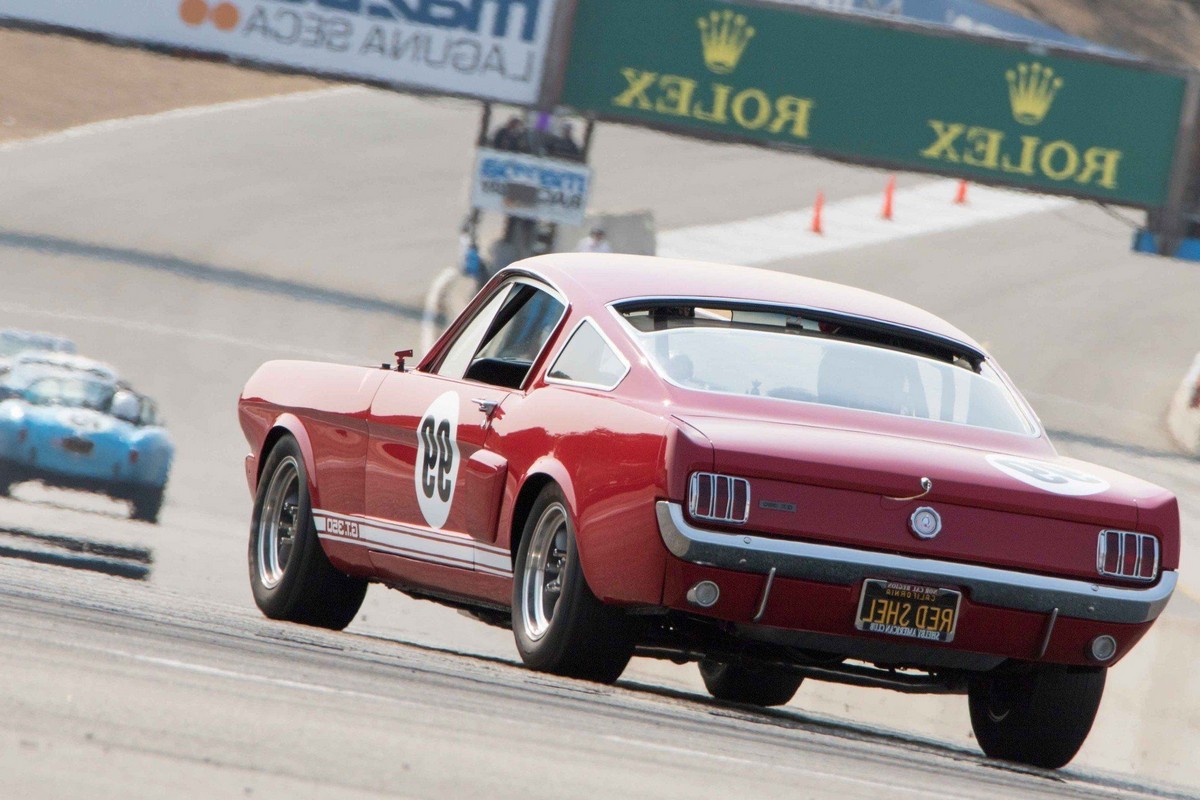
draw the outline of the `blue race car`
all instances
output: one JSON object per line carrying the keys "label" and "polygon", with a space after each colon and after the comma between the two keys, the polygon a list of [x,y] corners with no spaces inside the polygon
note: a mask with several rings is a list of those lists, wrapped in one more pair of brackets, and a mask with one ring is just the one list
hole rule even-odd
{"label": "blue race car", "polygon": [[34,479],[47,485],[98,492],[130,502],[132,518],[157,523],[175,449],[169,435],[159,422],[154,402],[125,385],[90,372],[45,367],[17,389],[9,385],[9,399],[0,400],[0,494],[7,495],[13,484]]}

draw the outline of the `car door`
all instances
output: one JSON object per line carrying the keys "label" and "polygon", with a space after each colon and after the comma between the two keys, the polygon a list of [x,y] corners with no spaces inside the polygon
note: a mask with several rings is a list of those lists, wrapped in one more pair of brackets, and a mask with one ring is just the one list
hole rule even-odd
{"label": "car door", "polygon": [[514,394],[518,401],[532,367],[565,312],[565,304],[550,288],[521,277],[499,286],[428,371],[389,374],[375,396],[369,419],[370,441],[366,481],[367,513],[388,528],[379,535],[380,545],[393,555],[450,566],[508,573],[509,565],[489,543],[495,540],[497,516],[507,473],[506,459],[486,449],[493,421],[505,413],[504,406]]}

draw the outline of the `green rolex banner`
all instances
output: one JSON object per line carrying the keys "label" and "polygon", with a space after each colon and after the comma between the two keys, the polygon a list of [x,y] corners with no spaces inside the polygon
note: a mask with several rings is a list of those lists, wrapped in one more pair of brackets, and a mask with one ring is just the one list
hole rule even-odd
{"label": "green rolex banner", "polygon": [[773,142],[854,160],[908,167],[1152,208],[1165,203],[1184,93],[1185,78],[1125,64],[1059,55],[1032,55],[1025,49],[772,7],[691,0],[580,0],[562,102],[578,110],[716,138]]}

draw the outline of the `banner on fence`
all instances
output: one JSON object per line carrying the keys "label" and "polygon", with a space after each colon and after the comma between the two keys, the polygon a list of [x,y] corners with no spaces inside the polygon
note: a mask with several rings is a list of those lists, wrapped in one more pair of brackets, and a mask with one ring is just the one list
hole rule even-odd
{"label": "banner on fence", "polygon": [[473,207],[486,211],[493,211],[516,217],[576,226],[583,224],[591,185],[591,170],[585,164],[481,147],[477,152],[471,198]]}
{"label": "banner on fence", "polygon": [[1185,85],[1183,77],[1104,59],[1042,54],[1004,44],[768,6],[699,0],[580,0],[562,102],[580,111],[718,139],[755,140],[805,148],[854,161],[912,168],[1143,207],[1161,206],[1166,202]]}
{"label": "banner on fence", "polygon": [[0,18],[49,25],[169,48],[208,53],[331,76],[377,82],[417,90],[482,98],[522,105],[536,104],[557,0],[102,0],[2,0]]}

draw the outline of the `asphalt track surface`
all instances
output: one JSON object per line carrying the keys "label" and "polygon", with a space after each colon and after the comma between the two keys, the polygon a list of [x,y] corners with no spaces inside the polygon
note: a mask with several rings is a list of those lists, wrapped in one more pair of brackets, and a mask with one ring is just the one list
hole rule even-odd
{"label": "asphalt track surface", "polygon": [[[262,620],[247,591],[245,547],[250,501],[240,473],[245,446],[235,422],[234,403],[244,380],[264,358],[301,357],[375,363],[416,342],[424,289],[454,256],[477,114],[470,104],[415,100],[367,90],[337,91],[113,126],[82,135],[0,148],[0,309],[6,325],[63,331],[158,398],[179,446],[162,526],[128,522],[120,504],[85,495],[21,486],[0,511],[0,797],[348,796],[451,797],[1040,797],[1193,796],[1200,788],[1200,592],[1187,571],[1200,551],[1200,469],[1173,449],[1161,421],[1170,395],[1200,345],[1200,267],[1131,255],[1125,223],[1085,205],[976,228],[771,265],[889,293],[940,313],[986,343],[1026,392],[1062,451],[1150,478],[1179,493],[1185,520],[1184,585],[1151,635],[1112,674],[1095,730],[1074,765],[1060,773],[1015,769],[983,760],[970,739],[964,700],[806,684],[790,707],[769,714],[706,700],[691,667],[636,661],[617,688],[601,687],[534,674],[518,667],[509,634],[376,587],[348,631],[335,634]],[[809,205],[818,188],[832,201],[882,189],[878,172],[751,149],[713,146],[607,126],[597,134],[597,209],[652,208],[662,229],[716,223]]]}

